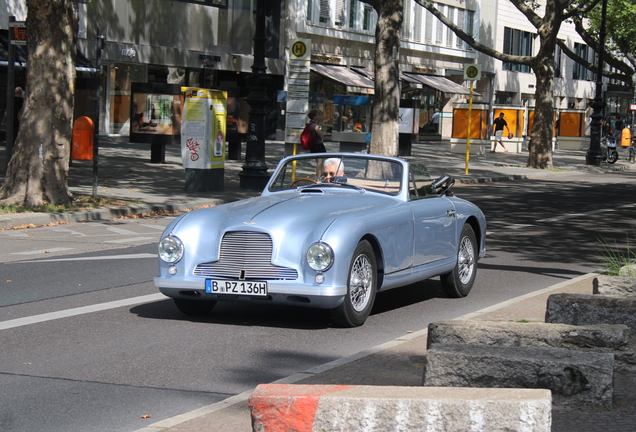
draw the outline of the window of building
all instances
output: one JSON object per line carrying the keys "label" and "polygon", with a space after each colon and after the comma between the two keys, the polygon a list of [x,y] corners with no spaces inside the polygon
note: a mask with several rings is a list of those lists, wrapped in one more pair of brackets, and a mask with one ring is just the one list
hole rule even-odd
{"label": "window of building", "polygon": [[[574,61],[572,78],[576,80],[592,80],[592,73],[581,64]],[[588,46],[584,44],[574,43],[574,52],[580,57],[586,60],[590,60],[590,55],[592,51]]]}
{"label": "window of building", "polygon": [[227,0],[176,0],[178,1],[191,3],[200,4],[208,6],[225,7],[229,6],[228,5]]}
{"label": "window of building", "polygon": [[510,92],[497,91],[495,96],[495,100],[494,104],[497,105],[512,105],[516,93]]}
{"label": "window of building", "polygon": [[562,50],[559,45],[556,45],[555,50],[554,72],[554,77],[557,78],[561,78],[562,76]]}
{"label": "window of building", "polygon": [[358,0],[349,0],[349,28],[356,28],[356,19],[358,7]]}
{"label": "window of building", "polygon": [[330,7],[329,0],[320,0],[320,4],[319,21],[320,24],[329,24],[330,20]]}
{"label": "window of building", "polygon": [[[504,30],[504,43],[503,52],[506,54],[520,56],[533,56],[533,44],[535,35],[531,33],[516,29],[505,27]],[[524,65],[508,62],[503,62],[502,68],[509,71],[518,72],[530,73],[531,69],[529,65]]]}
{"label": "window of building", "polygon": [[366,5],[364,9],[363,24],[363,30],[368,31],[372,30],[371,29],[372,17],[373,9],[370,7],[366,7]]}

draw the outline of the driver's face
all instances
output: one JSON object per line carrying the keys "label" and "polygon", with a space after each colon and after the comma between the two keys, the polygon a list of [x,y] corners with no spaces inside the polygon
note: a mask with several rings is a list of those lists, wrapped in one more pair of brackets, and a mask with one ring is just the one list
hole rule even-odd
{"label": "driver's face", "polygon": [[343,176],[344,174],[342,170],[338,171],[338,164],[331,164],[324,167],[323,176],[327,182],[331,182],[333,178],[339,176]]}

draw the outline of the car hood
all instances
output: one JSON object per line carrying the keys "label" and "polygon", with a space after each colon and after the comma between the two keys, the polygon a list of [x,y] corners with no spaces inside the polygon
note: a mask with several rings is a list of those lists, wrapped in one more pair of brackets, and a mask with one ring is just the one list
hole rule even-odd
{"label": "car hood", "polygon": [[195,227],[208,233],[216,231],[220,234],[228,230],[247,229],[253,228],[269,231],[290,231],[324,229],[335,219],[341,217],[356,217],[361,213],[366,213],[375,208],[385,208],[397,204],[395,198],[372,193],[366,193],[355,190],[305,189],[258,197],[191,212],[185,215],[173,228],[173,232],[187,231]]}

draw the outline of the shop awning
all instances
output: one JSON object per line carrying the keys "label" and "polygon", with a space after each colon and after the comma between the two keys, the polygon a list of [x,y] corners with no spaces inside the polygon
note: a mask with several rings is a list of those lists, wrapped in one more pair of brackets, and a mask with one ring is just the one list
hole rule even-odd
{"label": "shop awning", "polygon": [[374,87],[374,82],[361,74],[357,73],[346,67],[341,66],[318,64],[311,64],[311,70],[316,73],[345,85],[348,92],[369,93],[368,90],[371,90],[371,94]]}
{"label": "shop awning", "polygon": [[[470,92],[469,88],[465,87],[450,80],[444,77],[440,76],[427,75],[408,73],[403,73],[404,77],[416,80],[417,81],[428,86],[436,89],[448,94],[455,94],[468,95]],[[479,96],[481,95],[473,90],[473,96]]]}

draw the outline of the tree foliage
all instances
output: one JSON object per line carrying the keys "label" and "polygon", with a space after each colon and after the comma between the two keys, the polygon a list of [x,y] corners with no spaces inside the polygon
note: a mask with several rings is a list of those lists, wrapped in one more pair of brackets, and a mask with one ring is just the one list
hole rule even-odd
{"label": "tree foliage", "polygon": [[23,205],[34,208],[45,203],[66,205],[71,202],[67,183],[72,131],[77,27],[78,23],[76,0],[26,0],[28,12],[26,21],[28,57],[26,79],[26,97],[12,157],[9,163],[4,183],[0,189],[0,205]]}
{"label": "tree foliage", "polygon": [[[636,83],[632,82],[636,69],[636,26],[634,26],[634,18],[636,14],[636,0],[608,0],[606,18],[606,37],[604,61],[613,69],[603,71],[603,76],[622,81],[634,89]],[[599,38],[601,23],[601,3],[584,15],[573,16],[572,19],[577,31],[584,41],[598,53],[599,47]],[[597,72],[597,64],[591,64],[585,59],[581,59],[560,43],[562,48],[566,54],[592,71]]]}
{"label": "tree foliage", "polygon": [[535,102],[535,116],[527,165],[530,167],[543,169],[552,168],[552,156],[551,145],[553,124],[554,102],[553,97],[554,81],[554,62],[557,37],[562,22],[589,13],[600,0],[582,0],[578,2],[572,2],[557,0],[546,0],[539,5],[536,0],[509,0],[536,29],[539,41],[539,48],[535,56],[519,56],[506,54],[493,48],[480,43],[472,36],[465,32],[442,14],[431,0],[416,0],[416,2],[428,10],[461,39],[475,49],[485,54],[502,61],[527,65],[531,67],[536,77]]}

